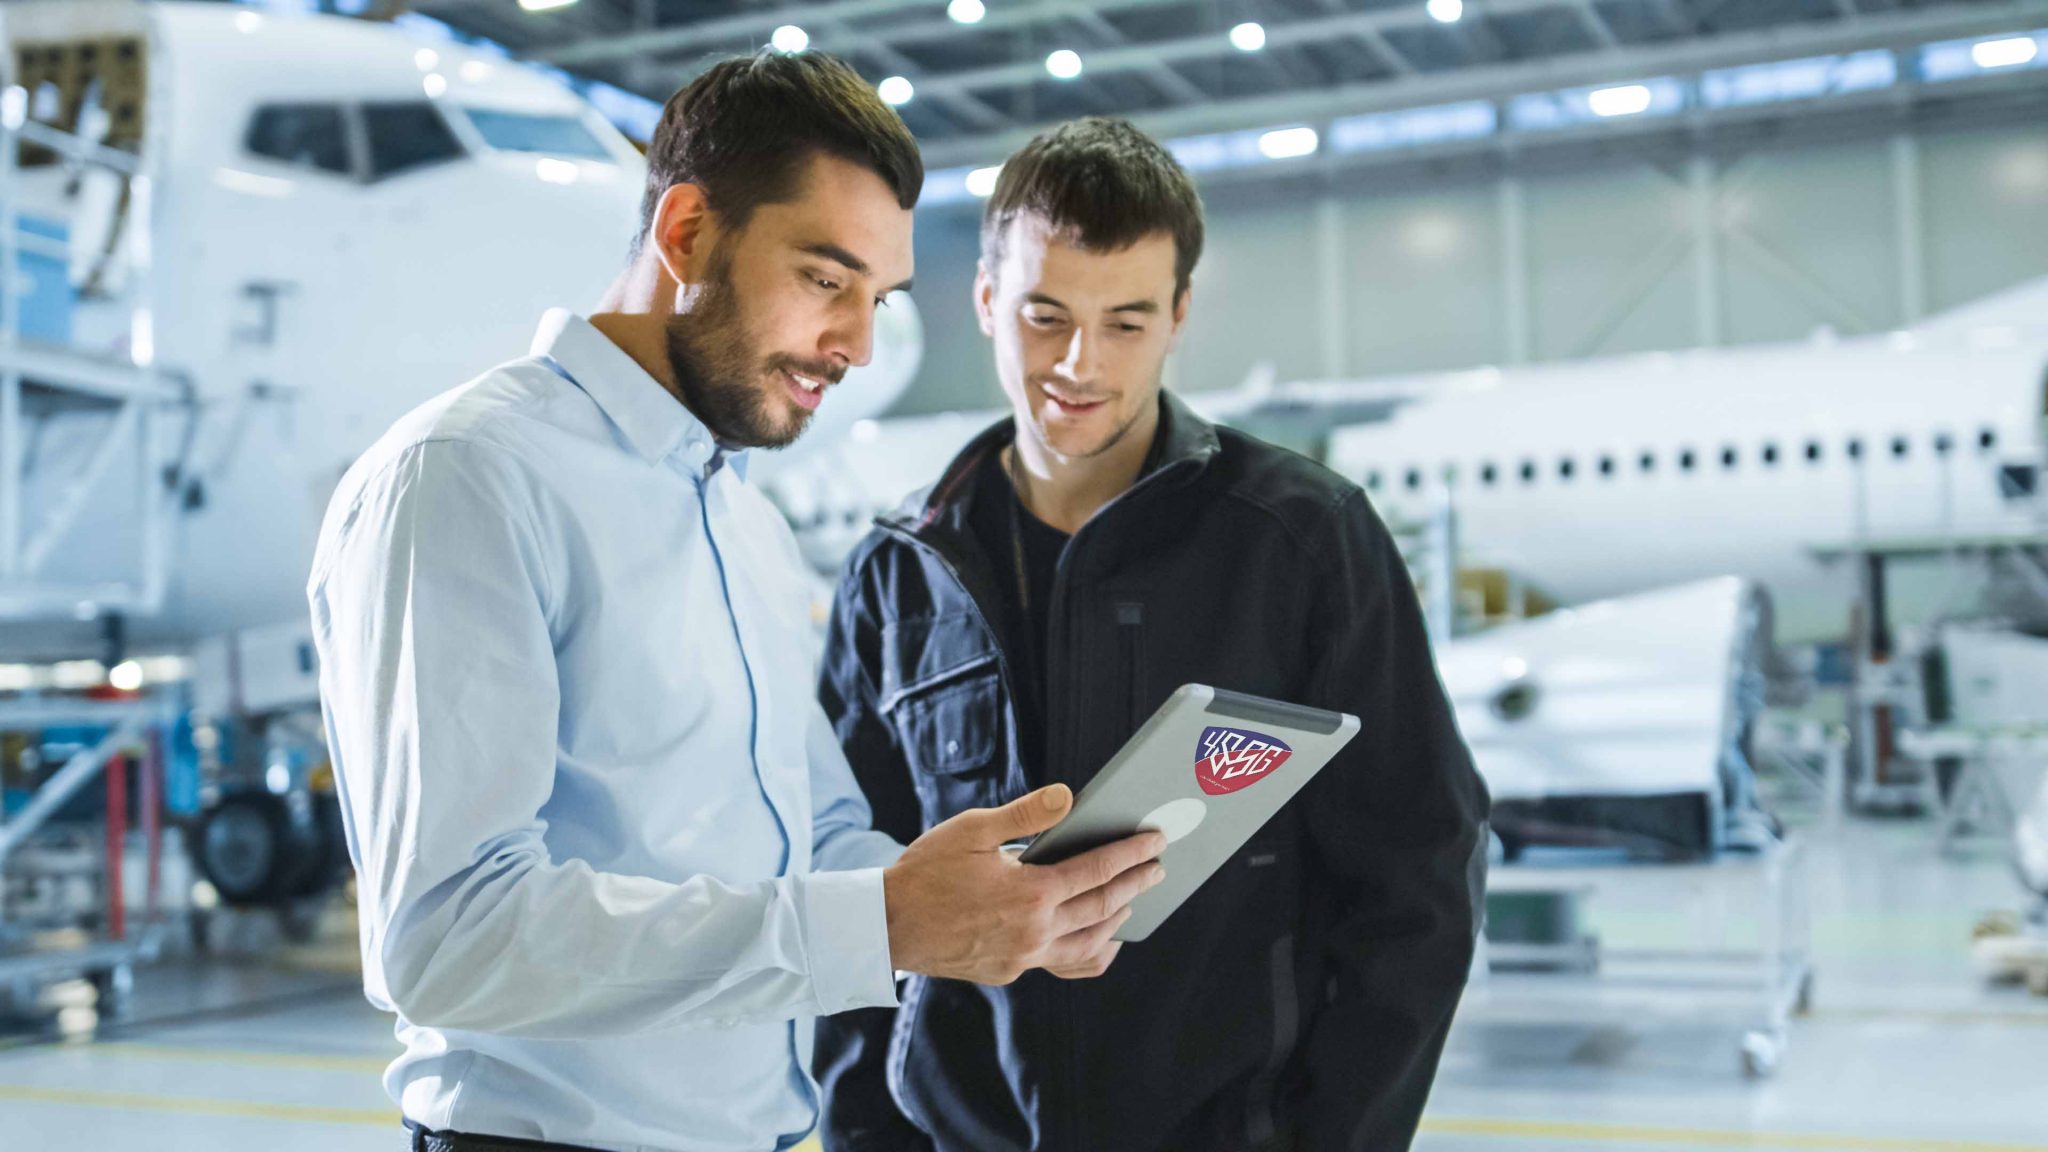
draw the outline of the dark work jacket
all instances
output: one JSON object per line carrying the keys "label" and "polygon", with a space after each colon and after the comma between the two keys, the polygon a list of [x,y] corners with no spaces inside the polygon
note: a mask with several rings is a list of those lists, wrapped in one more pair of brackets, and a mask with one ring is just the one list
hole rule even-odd
{"label": "dark work jacket", "polygon": [[967,502],[979,464],[1012,438],[1007,421],[975,438],[934,487],[882,520],[849,558],[832,613],[820,695],[882,830],[906,842],[965,808],[1000,805],[1042,785],[1063,781],[1078,791],[1176,687],[1195,682],[1358,715],[1362,733],[1146,941],[1126,944],[1106,976],[1070,982],[1037,970],[1002,988],[911,975],[896,1009],[866,1009],[820,1020],[815,1068],[826,1097],[821,1133],[828,1152],[937,1149],[947,1152],[1242,1152],[1247,1149],[1386,1150],[1409,1147],[1472,959],[1482,897],[1487,799],[1434,668],[1415,593],[1397,548],[1360,489],[1312,461],[1199,418],[1165,392],[1153,469],[1081,527],[1063,555],[1054,584],[1046,656],[1044,763],[1022,763],[1012,702],[1014,651],[995,580],[1014,577],[1009,555],[989,556],[969,526]]}

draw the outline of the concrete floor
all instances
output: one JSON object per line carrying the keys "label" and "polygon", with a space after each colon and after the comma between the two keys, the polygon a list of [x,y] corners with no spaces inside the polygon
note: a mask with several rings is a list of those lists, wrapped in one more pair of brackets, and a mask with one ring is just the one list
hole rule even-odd
{"label": "concrete floor", "polygon": [[[1807,834],[1817,984],[1812,1012],[1791,1025],[1789,1049],[1775,1078],[1746,1079],[1735,1054],[1745,1015],[1678,990],[1648,1001],[1593,990],[1582,999],[1533,1000],[1500,983],[1469,999],[1446,1056],[1418,1147],[1423,1152],[1554,1152],[1565,1149],[1851,1149],[1887,1152],[2048,1152],[2048,1001],[1983,982],[1968,963],[1968,932],[1980,913],[2014,906],[2018,893],[1996,851],[1959,862],[1938,857],[1926,822],[1853,823],[1833,834]],[[366,1152],[403,1146],[378,1076],[393,1047],[388,1022],[363,1004],[348,965],[352,939],[344,922],[320,947],[242,964],[170,962],[141,974],[131,1019],[60,1043],[34,1032],[0,1040],[0,1148],[15,1152],[62,1148],[184,1150],[287,1148],[300,1152]],[[1693,923],[1652,885],[1593,905],[1591,920],[1606,942],[1672,945]],[[91,1015],[73,1010],[66,1023],[88,1029]]]}

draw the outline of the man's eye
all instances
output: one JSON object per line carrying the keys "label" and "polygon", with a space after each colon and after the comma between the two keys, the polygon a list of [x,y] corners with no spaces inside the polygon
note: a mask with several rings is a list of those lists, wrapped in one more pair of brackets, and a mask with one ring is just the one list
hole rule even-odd
{"label": "man's eye", "polygon": [[1144,331],[1143,327],[1138,325],[1124,324],[1115,325],[1119,331],[1127,333],[1140,333]]}
{"label": "man's eye", "polygon": [[1051,315],[1039,314],[1027,314],[1027,320],[1034,325],[1049,326],[1059,323],[1059,317]]}
{"label": "man's eye", "polygon": [[813,283],[825,290],[830,291],[837,291],[839,287],[837,283],[820,277],[812,276],[811,279]]}

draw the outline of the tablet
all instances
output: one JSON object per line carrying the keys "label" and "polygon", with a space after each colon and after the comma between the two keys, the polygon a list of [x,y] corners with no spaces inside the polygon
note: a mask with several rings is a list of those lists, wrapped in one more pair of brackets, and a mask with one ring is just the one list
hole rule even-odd
{"label": "tablet", "polygon": [[1048,864],[1144,830],[1160,830],[1169,842],[1161,857],[1167,879],[1133,900],[1131,917],[1114,935],[1120,941],[1143,941],[1357,734],[1361,722],[1355,717],[1190,683],[1177,690],[1078,795],[1067,817],[1031,842],[1021,856],[1022,862]]}

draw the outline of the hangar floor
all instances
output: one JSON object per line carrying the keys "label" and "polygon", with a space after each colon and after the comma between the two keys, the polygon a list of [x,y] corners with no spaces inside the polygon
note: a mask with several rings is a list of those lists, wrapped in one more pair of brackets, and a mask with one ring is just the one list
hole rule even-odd
{"label": "hangar floor", "polygon": [[[1817,986],[1813,1012],[1793,1024],[1790,1049],[1776,1078],[1756,1083],[1742,1077],[1726,1032],[1690,1026],[1533,1025],[1460,1020],[1416,1147],[1424,1152],[1559,1152],[1566,1149],[1832,1149],[1893,1152],[2048,1152],[2048,1003],[2017,988],[1988,986],[1970,967],[1966,945],[1972,924],[1985,911],[2014,905],[2018,891],[1997,851],[1957,862],[1936,855],[1929,823],[1854,821],[1833,834],[1810,834]],[[353,937],[340,921],[318,946],[243,965],[168,963],[139,974],[131,1021],[70,1043],[20,1035],[0,1045],[0,1145],[14,1150],[147,1148],[161,1152],[284,1147],[300,1152],[366,1152],[403,1146],[378,1077],[392,1044],[388,1023],[362,1002],[348,966]]]}

